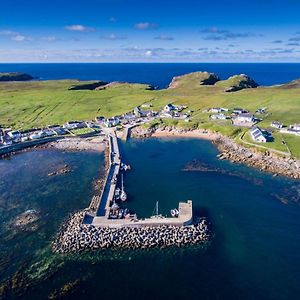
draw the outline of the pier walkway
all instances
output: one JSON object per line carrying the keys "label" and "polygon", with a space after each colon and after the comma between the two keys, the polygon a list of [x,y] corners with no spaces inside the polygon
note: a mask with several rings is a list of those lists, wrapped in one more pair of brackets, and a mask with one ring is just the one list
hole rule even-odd
{"label": "pier walkway", "polygon": [[192,225],[193,221],[193,214],[192,201],[190,200],[186,202],[179,202],[179,216],[176,218],[167,218],[159,216],[154,216],[149,218],[133,220],[127,219],[109,219],[106,217],[94,217],[92,223],[94,226],[101,227],[108,227],[112,228],[127,227],[158,226],[166,225],[167,226],[185,226]]}
{"label": "pier walkway", "polygon": [[128,125],[124,126],[123,134],[122,136],[122,140],[124,140],[126,142],[130,134],[131,129],[137,126],[137,124],[133,124],[135,125]]}
{"label": "pier walkway", "polygon": [[104,216],[108,217],[110,204],[113,200],[115,192],[118,177],[120,170],[121,161],[117,138],[114,132],[110,132],[108,135],[109,141],[110,163],[106,179],[104,185],[103,191],[102,191],[96,212],[96,216]]}

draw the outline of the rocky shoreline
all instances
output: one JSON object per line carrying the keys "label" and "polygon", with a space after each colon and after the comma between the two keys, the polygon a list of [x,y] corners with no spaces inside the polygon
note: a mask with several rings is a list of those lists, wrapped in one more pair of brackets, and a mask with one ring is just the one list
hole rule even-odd
{"label": "rocky shoreline", "polygon": [[175,127],[153,127],[145,129],[140,127],[133,128],[131,134],[135,137],[144,138],[153,136],[154,137],[172,136],[177,137],[192,137],[210,140],[214,143],[220,152],[218,156],[219,159],[226,159],[234,163],[242,163],[252,167],[257,168],[263,171],[271,173],[275,176],[280,175],[296,179],[300,179],[300,161],[294,158],[286,157],[282,157],[274,154],[269,151],[261,152],[262,151],[257,151],[253,148],[247,148],[238,144],[233,140],[227,137],[201,129],[191,130],[179,129]]}
{"label": "rocky shoreline", "polygon": [[270,152],[269,151],[259,152],[252,149],[241,146],[237,144],[229,138],[223,137],[215,140],[214,143],[220,152],[221,152],[218,156],[219,159],[226,159],[232,162],[237,163],[243,163],[249,166],[260,169],[262,171],[271,173],[275,176],[280,175],[288,177],[295,179],[300,179],[300,161],[294,158],[286,157],[281,157]]}
{"label": "rocky shoreline", "polygon": [[92,225],[84,225],[82,222],[85,212],[83,211],[74,214],[63,224],[52,246],[53,251],[61,254],[76,253],[88,250],[105,249],[133,249],[162,248],[174,246],[180,247],[186,245],[193,245],[208,242],[210,235],[205,219],[200,220],[197,224],[190,226],[186,226],[182,227],[165,225],[161,226],[125,227],[116,228],[102,227],[96,227]]}

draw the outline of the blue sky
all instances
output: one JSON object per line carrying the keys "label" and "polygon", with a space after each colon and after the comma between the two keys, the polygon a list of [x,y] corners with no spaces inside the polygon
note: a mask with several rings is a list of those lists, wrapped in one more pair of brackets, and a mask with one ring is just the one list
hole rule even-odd
{"label": "blue sky", "polygon": [[1,1],[0,18],[0,62],[255,62],[300,62],[300,1],[296,0],[276,1],[278,0],[226,1],[214,0],[210,1],[192,0],[179,1],[159,0],[146,1],[128,0],[25,0],[15,0],[13,1]]}

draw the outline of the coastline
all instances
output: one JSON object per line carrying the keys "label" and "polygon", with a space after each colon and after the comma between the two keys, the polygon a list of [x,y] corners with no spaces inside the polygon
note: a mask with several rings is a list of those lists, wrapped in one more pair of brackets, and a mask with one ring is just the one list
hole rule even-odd
{"label": "coastline", "polygon": [[93,137],[82,138],[78,137],[70,137],[51,142],[45,144],[39,147],[45,149],[49,149],[49,148],[67,151],[97,151],[101,152],[105,151],[106,147],[106,137],[102,136],[97,136]]}
{"label": "coastline", "polygon": [[201,130],[197,129],[193,130],[185,130],[174,127],[164,127],[144,129],[140,127],[132,128],[132,136],[137,138],[156,137],[191,137],[209,140],[216,146],[220,153],[218,156],[219,159],[226,159],[234,163],[242,163],[247,165],[272,174],[275,176],[279,175],[288,177],[294,179],[300,179],[300,161],[294,158],[286,157],[282,157],[268,151],[261,152],[251,148],[247,148],[237,144],[234,140],[217,133],[210,132],[206,130]]}
{"label": "coastline", "polygon": [[174,130],[169,131],[158,129],[150,136],[155,137],[179,137],[198,138],[213,141],[221,137],[219,134],[214,133],[203,130],[182,131],[177,131],[179,130],[173,131]]}

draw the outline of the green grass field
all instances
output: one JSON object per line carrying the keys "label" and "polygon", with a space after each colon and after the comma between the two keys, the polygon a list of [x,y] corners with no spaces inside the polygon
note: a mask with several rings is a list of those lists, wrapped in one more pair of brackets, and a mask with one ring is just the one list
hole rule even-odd
{"label": "green grass field", "polygon": [[92,128],[78,128],[80,129],[76,129],[70,130],[71,133],[75,135],[82,135],[90,133],[95,132]]}
{"label": "green grass field", "polygon": [[[152,103],[154,110],[162,108],[166,104],[170,102],[177,104],[185,105],[194,112],[190,123],[167,121],[172,125],[186,127],[200,127],[216,131],[229,136],[236,136],[241,133],[241,129],[234,127],[228,122],[209,121],[207,113],[202,110],[216,106],[222,106],[231,109],[235,107],[242,107],[253,112],[259,107],[267,107],[270,115],[258,125],[264,128],[269,127],[271,121],[279,120],[286,125],[300,122],[300,89],[291,85],[268,87],[261,87],[253,89],[247,89],[236,92],[228,93],[224,92],[224,88],[217,85],[207,86],[198,84],[203,75],[188,75],[180,78],[175,88],[159,90],[147,90],[148,85],[136,84],[126,84],[114,85],[103,90],[68,90],[75,85],[93,82],[81,82],[69,80],[51,81],[7,82],[0,82],[0,125],[17,129],[24,129],[48,125],[57,123],[61,124],[71,120],[91,120],[100,115],[108,117],[126,112],[143,103]],[[300,158],[300,137],[284,135],[284,137],[293,155]],[[282,148],[276,137],[274,144],[269,147]]]}

